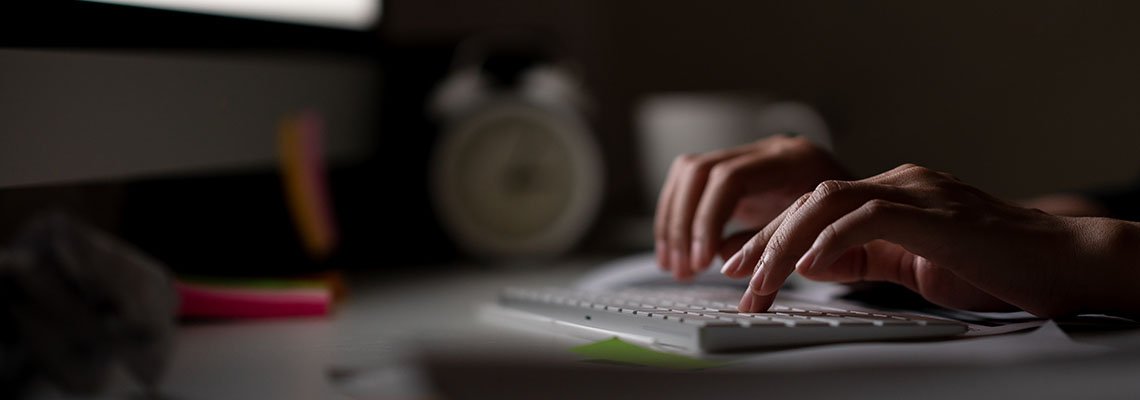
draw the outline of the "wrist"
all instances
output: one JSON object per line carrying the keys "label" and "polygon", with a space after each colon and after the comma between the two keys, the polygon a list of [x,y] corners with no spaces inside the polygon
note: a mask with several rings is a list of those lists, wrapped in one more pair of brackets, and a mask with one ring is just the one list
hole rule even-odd
{"label": "wrist", "polygon": [[1085,295],[1079,305],[1082,313],[1098,313],[1123,315],[1140,315],[1140,296],[1136,296],[1140,288],[1140,224],[1126,221],[1107,218],[1070,218],[1074,223],[1075,231],[1080,255],[1071,267],[1081,272]]}

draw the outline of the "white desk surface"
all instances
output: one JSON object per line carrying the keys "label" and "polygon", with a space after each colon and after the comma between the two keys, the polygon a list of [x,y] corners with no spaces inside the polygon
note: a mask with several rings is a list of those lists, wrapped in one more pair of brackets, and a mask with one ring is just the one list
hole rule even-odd
{"label": "white desk surface", "polygon": [[[588,271],[599,259],[559,263],[542,269],[469,267],[456,266],[437,271],[415,271],[404,267],[397,273],[349,274],[349,296],[331,319],[289,319],[184,325],[179,332],[178,343],[161,392],[172,399],[298,399],[359,398],[330,377],[339,372],[397,363],[410,338],[422,342],[427,338],[479,338],[490,346],[522,343],[522,337],[550,347],[566,346],[557,340],[536,339],[532,334],[509,331],[476,321],[476,308],[491,301],[502,286],[566,285]],[[836,366],[819,365],[821,372],[813,371],[814,364],[806,363],[789,371],[779,371],[780,363],[798,358],[774,353],[774,361],[758,364],[762,373],[740,368],[687,374],[623,367],[631,372],[620,381],[624,388],[640,388],[639,381],[661,383],[663,379],[715,381],[720,390],[740,393],[796,394],[769,390],[765,380],[779,379],[781,388],[794,382],[818,396],[851,393],[837,386],[813,384],[824,378],[850,385],[871,383],[862,394],[908,396],[926,392],[896,392],[907,385],[956,384],[965,390],[980,390],[987,385],[997,388],[966,395],[993,394],[985,397],[1059,397],[1087,393],[1088,384],[1101,389],[1098,395],[1140,398],[1140,335],[1134,332],[1076,336],[1078,341],[1106,348],[1096,356],[1074,359],[1026,360],[999,360],[990,366],[937,365],[891,372],[892,379],[869,373],[857,360]],[[494,371],[475,371],[489,374],[481,382],[532,372],[526,364],[503,362]],[[551,372],[574,362],[567,351],[564,357],[551,360]],[[571,376],[606,386],[606,380],[575,370]],[[485,387],[467,392],[472,396],[497,394]],[[962,392],[938,391],[946,398],[960,398]],[[575,397],[591,393],[566,391],[560,397]],[[922,352],[923,346],[911,343],[906,351]],[[670,391],[673,398],[688,392]],[[507,392],[526,397],[526,391]],[[506,390],[510,385],[493,387]],[[479,360],[469,360],[476,367]]]}

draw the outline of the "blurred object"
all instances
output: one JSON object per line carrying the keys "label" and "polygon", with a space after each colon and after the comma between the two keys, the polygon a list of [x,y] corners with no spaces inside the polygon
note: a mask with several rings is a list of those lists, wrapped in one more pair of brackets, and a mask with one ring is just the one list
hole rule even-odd
{"label": "blurred object", "polygon": [[[661,269],[657,264],[654,253],[652,251],[632,254],[611,260],[600,264],[590,272],[578,279],[572,286],[576,289],[594,291],[613,291],[628,287],[662,285],[676,284],[676,280],[669,275],[662,273]],[[729,286],[739,288],[742,292],[747,288],[748,281],[735,280],[720,273],[721,260],[714,260],[713,265],[694,277],[692,284]],[[796,281],[798,277],[789,277],[788,283]]]}
{"label": "blurred object", "polygon": [[368,29],[379,20],[381,13],[381,0],[296,0],[286,1],[264,0],[84,0],[88,1],[194,12],[258,19],[262,19],[349,29]]}
{"label": "blurred object", "polygon": [[570,351],[585,357],[590,361],[672,369],[689,370],[698,370],[718,367],[727,364],[727,361],[703,359],[684,355],[663,352],[634,344],[624,341],[617,337],[607,339],[571,348]]}
{"label": "blurred object", "polygon": [[34,220],[7,249],[0,251],[0,305],[3,309],[0,342],[0,370],[4,393],[17,395],[29,384],[43,378],[67,391],[82,394],[97,394],[116,366],[122,365],[137,381],[153,391],[161,377],[172,345],[177,298],[164,266],[113,237],[58,213]]}
{"label": "blurred object", "polygon": [[699,153],[742,145],[775,134],[791,134],[805,137],[827,149],[832,149],[830,132],[822,116],[809,105],[790,101],[775,101],[758,96],[706,93],[677,93],[651,96],[641,102],[636,112],[638,139],[643,166],[645,189],[649,199],[656,199],[674,158],[685,153]]}
{"label": "blurred object", "polygon": [[137,51],[51,50],[0,49],[0,88],[0,112],[6,133],[0,136],[0,188],[4,187],[147,178],[184,177],[191,174],[245,173],[274,170],[277,163],[276,131],[282,115],[300,109],[319,110],[327,125],[325,141],[329,162],[336,166],[359,162],[371,155],[375,131],[373,102],[377,81],[375,65],[365,58],[286,52]]}
{"label": "blurred object", "polygon": [[324,125],[321,117],[312,110],[284,119],[281,124],[278,137],[280,165],[284,189],[294,223],[305,247],[311,257],[318,260],[324,260],[336,246],[339,235],[328,186],[326,168],[324,157]]}
{"label": "blurred object", "polygon": [[123,236],[133,244],[162,260],[177,274],[236,277],[251,276],[294,276],[324,271],[327,263],[337,263],[339,248],[325,261],[312,258],[299,234],[283,189],[281,173],[275,169],[264,173],[210,175],[133,181],[126,185],[122,228]]}
{"label": "blurred object", "polygon": [[277,317],[322,316],[330,314],[336,299],[343,295],[343,285],[339,273],[327,273],[317,277],[290,279],[240,279],[192,278],[180,279],[176,286],[182,301],[178,313],[180,317],[199,318],[262,318]]}
{"label": "blurred object", "polygon": [[439,87],[432,104],[433,111],[444,121],[444,129],[433,158],[433,194],[436,208],[445,227],[458,244],[474,255],[495,259],[550,257],[564,253],[576,245],[593,223],[602,197],[602,160],[585,117],[586,97],[579,81],[566,62],[551,55],[550,45],[521,34],[481,37],[465,43],[458,51],[453,72]]}

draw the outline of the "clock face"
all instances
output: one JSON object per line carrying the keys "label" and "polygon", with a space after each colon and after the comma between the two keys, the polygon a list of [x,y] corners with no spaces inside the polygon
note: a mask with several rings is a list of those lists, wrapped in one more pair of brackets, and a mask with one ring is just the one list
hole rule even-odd
{"label": "clock face", "polygon": [[471,218],[490,232],[505,237],[524,238],[538,233],[555,222],[566,209],[577,184],[567,143],[549,126],[533,119],[511,116],[490,120],[475,129],[470,138],[459,151],[453,183],[457,187]]}
{"label": "clock face", "polygon": [[460,244],[474,253],[491,256],[534,255],[552,255],[564,251],[574,244],[589,225],[600,199],[600,159],[588,133],[577,121],[544,109],[519,105],[504,105],[487,109],[462,122],[446,133],[436,158],[435,191],[438,208],[446,226]]}

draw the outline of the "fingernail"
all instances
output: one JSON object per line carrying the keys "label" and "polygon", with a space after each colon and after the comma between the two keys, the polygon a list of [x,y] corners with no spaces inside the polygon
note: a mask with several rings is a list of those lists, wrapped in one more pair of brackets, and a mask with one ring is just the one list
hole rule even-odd
{"label": "fingernail", "polygon": [[764,271],[767,260],[765,256],[763,256],[754,270],[752,279],[750,281],[750,286],[753,287],[760,288],[759,284],[763,282]]}
{"label": "fingernail", "polygon": [[742,252],[738,251],[731,256],[724,264],[721,269],[721,274],[727,275],[735,273],[739,266]]}
{"label": "fingernail", "polygon": [[815,246],[806,251],[796,263],[796,269],[803,273],[810,273],[814,268],[814,262],[816,258],[816,254],[817,252]]}
{"label": "fingernail", "polygon": [[763,271],[757,271],[753,276],[749,283],[749,287],[750,291],[758,295],[761,294],[761,290],[765,279]]}
{"label": "fingernail", "polygon": [[754,302],[754,297],[751,291],[747,290],[743,295],[738,306],[738,311],[743,312],[750,312]]}
{"label": "fingernail", "polygon": [[698,241],[692,244],[691,255],[692,259],[690,265],[694,271],[699,271],[704,269],[708,265],[703,261],[706,259],[705,248],[704,243]]}

